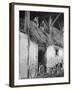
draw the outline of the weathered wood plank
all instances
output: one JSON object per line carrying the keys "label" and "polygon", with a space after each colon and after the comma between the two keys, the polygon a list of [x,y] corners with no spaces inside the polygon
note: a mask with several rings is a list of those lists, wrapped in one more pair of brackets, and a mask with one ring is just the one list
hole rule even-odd
{"label": "weathered wood plank", "polygon": [[19,63],[19,77],[20,79],[27,78],[27,67],[28,53],[28,35],[20,32],[19,36],[20,36],[19,40],[20,38],[19,43],[20,41],[19,51],[19,60],[20,58]]}
{"label": "weathered wood plank", "polygon": [[35,74],[37,74],[38,66],[38,45],[35,43],[31,41],[30,41],[29,54],[29,78],[34,78],[38,75]]}

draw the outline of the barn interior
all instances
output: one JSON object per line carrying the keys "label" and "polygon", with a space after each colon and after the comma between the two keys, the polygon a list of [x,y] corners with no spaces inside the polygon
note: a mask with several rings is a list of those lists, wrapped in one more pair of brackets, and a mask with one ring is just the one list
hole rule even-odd
{"label": "barn interior", "polygon": [[28,11],[20,11],[19,14],[20,12],[19,16],[20,14],[19,19],[20,17],[19,22],[20,26],[19,28],[20,32],[25,33],[29,36],[29,40],[30,40],[38,45],[38,72],[42,73],[46,73],[46,65],[45,67],[46,63],[46,59],[45,56],[44,56],[48,46],[53,45],[59,46],[59,47],[63,48],[64,44],[63,46],[64,42],[63,44],[63,34],[64,30],[63,32],[64,24],[64,14],[62,13],[48,12],[44,12]]}

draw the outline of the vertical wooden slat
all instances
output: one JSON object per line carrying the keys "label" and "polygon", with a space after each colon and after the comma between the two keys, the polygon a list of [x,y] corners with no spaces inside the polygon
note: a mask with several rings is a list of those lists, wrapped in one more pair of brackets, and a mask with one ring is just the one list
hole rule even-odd
{"label": "vertical wooden slat", "polygon": [[19,33],[20,37],[19,39],[21,40],[19,40],[20,44],[20,52],[19,50],[20,54],[18,55],[20,55],[19,60],[20,58],[19,65],[20,63],[19,68],[19,78],[22,79],[27,78],[27,68],[28,54],[28,35],[24,33],[21,32]]}
{"label": "vertical wooden slat", "polygon": [[[29,30],[30,18],[30,12],[29,11],[25,11],[25,22],[24,27],[24,31],[28,33],[28,35],[29,37]],[[27,70],[28,68],[27,72],[28,70],[27,76],[29,79],[29,48],[30,44],[29,40],[30,42],[29,38],[28,36],[28,54],[27,65]]]}
{"label": "vertical wooden slat", "polygon": [[35,43],[31,41],[30,41],[29,54],[29,78],[36,78],[38,69],[38,45]]}

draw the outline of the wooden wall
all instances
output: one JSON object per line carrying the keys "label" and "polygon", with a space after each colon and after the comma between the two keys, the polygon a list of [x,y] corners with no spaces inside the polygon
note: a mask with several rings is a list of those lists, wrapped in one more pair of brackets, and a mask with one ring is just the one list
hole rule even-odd
{"label": "wooden wall", "polygon": [[28,36],[27,35],[20,32],[20,36],[19,34],[20,38],[19,44],[20,42],[19,49],[19,60],[20,58],[19,63],[19,74],[20,78],[27,78],[27,66],[28,52]]}
{"label": "wooden wall", "polygon": [[[19,73],[20,79],[28,78],[32,78],[36,77],[36,73],[38,68],[38,45],[33,42],[30,40],[30,42],[28,42],[28,35],[20,32],[20,43],[19,41],[20,45],[20,49],[19,47],[20,51],[19,54],[20,52],[19,56],[20,58],[19,62],[20,62],[19,64],[20,68],[19,66],[19,71],[20,75]],[[28,76],[28,74],[29,74],[29,75]]]}

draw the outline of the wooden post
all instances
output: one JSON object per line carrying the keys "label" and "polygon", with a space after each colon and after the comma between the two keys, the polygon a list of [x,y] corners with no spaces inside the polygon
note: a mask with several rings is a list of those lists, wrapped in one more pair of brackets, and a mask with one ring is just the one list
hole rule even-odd
{"label": "wooden post", "polygon": [[25,11],[25,17],[24,30],[27,34],[28,32],[28,54],[27,65],[27,69],[28,71],[27,76],[29,79],[29,48],[30,44],[29,40],[30,42],[29,37],[29,30],[30,18],[30,11]]}
{"label": "wooden post", "polygon": [[27,32],[28,32],[30,21],[30,12],[29,11],[25,11],[25,16],[24,27],[24,31]]}

